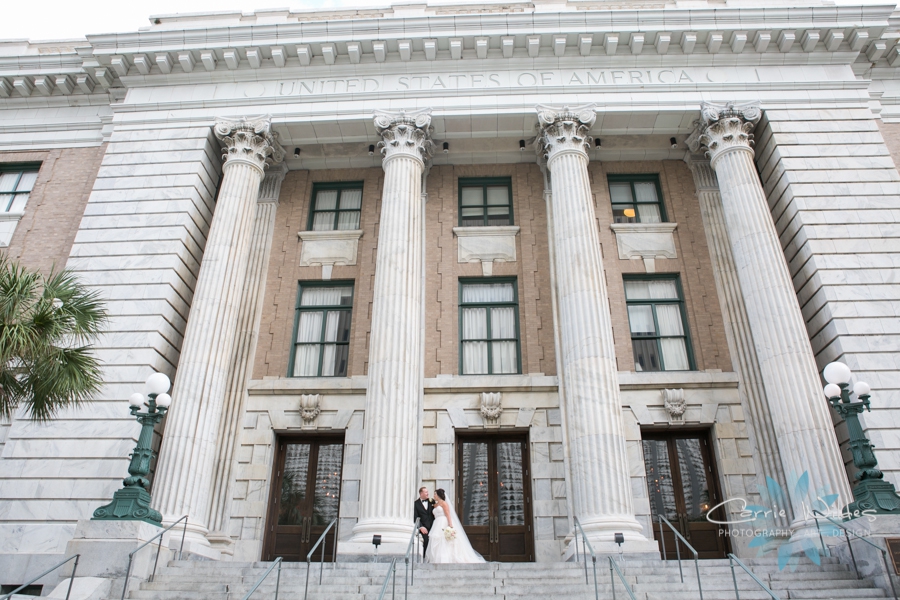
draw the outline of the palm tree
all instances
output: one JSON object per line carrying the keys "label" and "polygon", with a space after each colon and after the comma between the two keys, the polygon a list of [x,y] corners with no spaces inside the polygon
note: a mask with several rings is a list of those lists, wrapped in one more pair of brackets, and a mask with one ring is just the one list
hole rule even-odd
{"label": "palm tree", "polygon": [[31,419],[41,422],[49,420],[61,409],[82,403],[97,393],[102,383],[100,362],[90,351],[92,342],[105,326],[107,314],[98,294],[82,286],[72,272],[65,270],[44,275],[26,268],[0,254],[0,418],[10,418],[19,405],[24,405]]}

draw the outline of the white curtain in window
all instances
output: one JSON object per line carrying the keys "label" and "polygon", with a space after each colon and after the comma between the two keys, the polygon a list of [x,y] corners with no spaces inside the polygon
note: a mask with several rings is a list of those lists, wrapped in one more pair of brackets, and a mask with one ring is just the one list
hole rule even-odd
{"label": "white curtain in window", "polygon": [[338,230],[354,230],[359,228],[360,218],[361,196],[363,190],[344,190],[341,195],[340,206],[342,210],[338,218]]}
{"label": "white curtain in window", "polygon": [[18,178],[19,173],[15,172],[7,172],[5,173],[0,173],[0,192],[9,192],[14,191],[14,187]]}
{"label": "white curtain in window", "polygon": [[301,299],[301,306],[333,306],[341,304],[341,298],[349,292],[349,288],[343,287],[309,287],[302,290]]}
{"label": "white curtain in window", "polygon": [[[495,340],[492,344],[492,360],[493,374],[517,373],[517,359],[516,344],[514,341],[500,342]],[[516,335],[515,328],[515,311],[513,307],[498,307],[491,309],[491,339],[515,339]]]}
{"label": "white curtain in window", "polygon": [[650,204],[639,204],[638,209],[641,223],[659,223],[661,219],[655,183],[651,182],[637,182],[634,184],[637,203],[652,203]]}
{"label": "white curtain in window", "polygon": [[[337,208],[337,204],[338,190],[323,190],[316,193],[315,208],[316,211],[332,211]],[[334,212],[316,212],[313,219],[313,225],[312,229],[315,231],[325,231],[334,229],[334,222],[335,216]]]}
{"label": "white curtain in window", "polygon": [[647,305],[639,305],[637,306],[629,306],[628,310],[630,329],[633,334],[641,336],[651,335],[655,334],[655,327],[653,319],[652,310],[651,306]]}
{"label": "white curtain in window", "polygon": [[609,187],[610,191],[611,201],[613,204],[620,203],[630,203],[634,200],[632,200],[630,184],[626,183],[611,183]]}
{"label": "white curtain in window", "polygon": [[[468,342],[464,341],[462,346],[463,350],[463,374],[486,374],[488,370],[488,364],[487,355],[488,343],[484,341],[474,342]],[[462,328],[462,334],[463,340],[473,339],[482,340],[487,338],[486,308],[465,308],[462,312],[463,321]]]}
{"label": "white curtain in window", "polygon": [[321,342],[323,312],[317,311],[305,311],[300,314],[296,341],[301,344],[296,347],[293,376],[316,376],[318,372],[319,346],[316,342]]}
{"label": "white curtain in window", "polygon": [[463,285],[462,303],[483,303],[506,302],[512,302],[514,299],[513,287],[512,283],[499,283],[495,284],[467,284]]}
{"label": "white curtain in window", "polygon": [[[31,191],[37,178],[38,172],[27,172],[22,174],[16,189],[18,191]],[[3,190],[2,186],[0,186],[0,190]]]}
{"label": "white curtain in window", "polygon": [[626,298],[629,300],[654,299],[678,299],[678,295],[675,280],[669,279],[661,280],[629,280],[625,281],[625,286]]}
{"label": "white curtain in window", "polygon": [[683,324],[680,307],[676,305],[657,305],[657,319],[661,336],[683,336],[675,338],[662,338],[660,342],[665,370],[689,370],[689,363],[685,345]]}
{"label": "white curtain in window", "polygon": [[[323,346],[322,375],[326,376],[334,375],[335,369],[336,346],[333,344],[327,344]],[[332,342],[337,340],[338,327],[341,314],[339,311],[332,311],[327,314],[325,328],[325,334],[324,341],[328,342]]]}

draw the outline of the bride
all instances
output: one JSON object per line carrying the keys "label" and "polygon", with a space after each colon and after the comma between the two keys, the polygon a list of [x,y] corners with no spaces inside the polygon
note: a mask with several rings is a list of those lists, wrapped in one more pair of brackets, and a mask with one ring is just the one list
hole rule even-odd
{"label": "bride", "polygon": [[[430,563],[482,563],[486,562],[484,558],[472,548],[455,512],[446,500],[445,490],[438,488],[435,492],[436,505],[433,512],[435,517],[429,537],[429,543],[426,553],[426,560]],[[448,539],[445,529],[452,527],[451,531],[455,531],[455,539]]]}

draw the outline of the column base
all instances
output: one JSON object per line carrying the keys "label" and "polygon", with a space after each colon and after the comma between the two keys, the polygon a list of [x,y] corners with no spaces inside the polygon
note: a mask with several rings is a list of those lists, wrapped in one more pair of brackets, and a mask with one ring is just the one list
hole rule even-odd
{"label": "column base", "polygon": [[[213,546],[208,538],[209,533],[206,527],[193,523],[189,519],[185,530],[183,522],[175,526],[169,533],[170,547],[177,554],[180,548],[184,560],[209,560],[216,561],[222,559],[222,549]],[[168,527],[177,521],[178,517],[163,515],[163,526]],[[182,534],[184,541],[182,546]]]}
{"label": "column base", "polygon": [[[643,558],[658,559],[660,555],[658,543],[652,539],[647,539],[643,534],[643,528],[635,519],[621,516],[609,517],[598,516],[592,518],[578,519],[595,553],[599,556],[617,555],[621,553],[631,556],[638,555]],[[576,529],[575,534],[569,542],[564,556],[567,561],[575,551],[575,545],[577,541],[579,552],[586,552],[582,544],[581,531]],[[615,541],[615,533],[621,533],[624,537],[624,543],[620,546]]]}
{"label": "column base", "polygon": [[234,552],[235,541],[230,536],[225,533],[220,531],[209,533],[206,537],[212,548],[219,550],[221,554],[231,556],[233,556]]}
{"label": "column base", "polygon": [[[404,521],[400,522],[384,520],[359,521],[354,527],[351,538],[347,541],[339,543],[338,548],[339,557],[345,555],[350,562],[364,562],[374,556],[375,548],[372,542],[374,535],[381,535],[381,544],[378,549],[378,557],[397,557],[402,558],[405,554],[413,531],[414,523]],[[357,556],[358,560],[350,557]]]}

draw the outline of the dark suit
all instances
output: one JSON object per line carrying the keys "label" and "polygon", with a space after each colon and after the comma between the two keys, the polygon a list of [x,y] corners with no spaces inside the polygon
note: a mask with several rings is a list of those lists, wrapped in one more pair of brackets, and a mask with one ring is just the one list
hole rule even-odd
{"label": "dark suit", "polygon": [[[420,499],[417,499],[414,504],[414,519],[418,518],[420,523],[420,527],[424,527],[429,533],[434,522],[433,505],[429,500],[427,506],[427,510]],[[429,539],[428,534],[423,534],[423,557],[427,548]]]}

